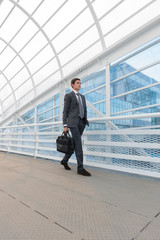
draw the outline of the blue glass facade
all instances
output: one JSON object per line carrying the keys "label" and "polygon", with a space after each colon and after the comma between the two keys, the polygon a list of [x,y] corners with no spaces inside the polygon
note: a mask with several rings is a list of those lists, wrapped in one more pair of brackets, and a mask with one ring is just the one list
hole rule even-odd
{"label": "blue glass facade", "polygon": [[[121,61],[117,60],[117,64],[115,63],[111,64],[110,70],[111,88],[111,116],[129,115],[133,114],[148,113],[159,112],[160,108],[160,38],[158,38],[153,41],[147,45],[145,45],[145,49],[141,48],[140,50],[134,51],[134,57],[132,53],[128,54],[126,59],[125,55],[124,58],[125,60],[121,59]],[[143,120],[117,121],[113,122],[122,128],[129,127],[134,127],[159,124],[160,122],[158,119],[147,119]]]}
{"label": "blue glass facade", "polygon": [[[87,101],[88,100],[97,110],[105,115],[106,113],[106,74],[105,70],[101,70],[101,71],[94,73],[87,77],[82,79],[81,93],[85,95]],[[88,118],[92,118],[97,117],[97,113],[94,112],[91,108],[87,108]]]}

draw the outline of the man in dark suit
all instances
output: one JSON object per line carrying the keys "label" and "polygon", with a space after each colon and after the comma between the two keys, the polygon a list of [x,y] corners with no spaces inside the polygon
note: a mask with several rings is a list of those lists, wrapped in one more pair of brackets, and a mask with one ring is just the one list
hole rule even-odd
{"label": "man in dark suit", "polygon": [[[85,128],[86,125],[90,125],[87,119],[87,111],[85,98],[81,93],[80,95],[79,91],[81,87],[81,82],[79,78],[75,78],[71,80],[71,85],[73,89],[73,91],[68,94],[65,95],[64,99],[63,120],[63,125],[64,127],[62,131],[67,132],[69,127],[72,134],[73,140],[74,138],[75,148],[75,153],[77,160],[77,173],[86,176],[92,176],[89,172],[84,169],[83,164],[83,154],[81,137]],[[70,170],[71,169],[68,165],[68,161],[72,154],[68,153],[67,152],[61,162],[62,166],[63,165],[66,170]]]}

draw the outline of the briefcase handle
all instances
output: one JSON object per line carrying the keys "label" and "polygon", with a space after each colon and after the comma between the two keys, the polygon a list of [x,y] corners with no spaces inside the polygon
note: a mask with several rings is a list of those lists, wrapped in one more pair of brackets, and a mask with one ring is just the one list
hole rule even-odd
{"label": "briefcase handle", "polygon": [[66,132],[64,132],[63,130],[62,135],[67,136],[67,134],[70,138],[71,136],[69,132],[69,130]]}

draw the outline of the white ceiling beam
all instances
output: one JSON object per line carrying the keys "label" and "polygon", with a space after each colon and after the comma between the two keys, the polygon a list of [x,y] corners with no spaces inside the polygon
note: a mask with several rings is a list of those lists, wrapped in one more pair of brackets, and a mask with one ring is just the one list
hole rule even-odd
{"label": "white ceiling beam", "polygon": [[101,43],[103,51],[104,49],[105,51],[106,47],[103,35],[100,24],[97,18],[96,14],[92,5],[90,1],[91,0],[86,0],[86,2],[91,13],[95,23],[99,36]]}
{"label": "white ceiling beam", "polygon": [[16,2],[12,0],[8,0],[17,6],[32,22],[38,27],[39,31],[43,34],[50,46],[56,58],[59,68],[61,76],[62,79],[63,77],[63,73],[61,63],[58,55],[51,41],[43,29],[33,17],[33,16],[28,13],[23,7]]}
{"label": "white ceiling beam", "polygon": [[[33,86],[34,92],[35,97],[36,97],[35,86],[33,78],[31,73],[27,65],[19,53],[14,49],[12,45],[9,44],[9,46],[8,44],[4,39],[0,37],[0,41],[1,40],[10,47],[12,50],[13,51],[15,52],[16,56],[18,56],[22,62],[24,66],[25,66],[31,80]],[[4,71],[3,69],[2,73]]]}

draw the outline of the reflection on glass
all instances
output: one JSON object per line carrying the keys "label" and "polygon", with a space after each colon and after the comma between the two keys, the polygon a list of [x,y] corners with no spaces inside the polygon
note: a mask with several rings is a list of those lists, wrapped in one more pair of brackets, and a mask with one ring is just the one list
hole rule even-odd
{"label": "reflection on glass", "polygon": [[[149,43],[145,44],[145,50],[141,47],[140,52],[136,54],[136,49],[134,52],[134,57],[132,51],[132,57],[129,57],[129,54],[118,60],[118,58],[113,66],[112,64],[110,69],[111,81],[111,114],[114,116],[127,115],[149,113],[160,112],[160,63],[158,63],[160,60],[160,56],[159,54],[160,50],[160,46],[159,37],[150,42],[151,46]],[[118,120],[114,122],[118,127],[122,128],[140,126],[145,126],[156,125],[160,123],[156,117],[151,119],[122,120]],[[145,70],[137,71],[142,68]],[[129,77],[125,75],[130,74]]]}
{"label": "reflection on glass", "polygon": [[[153,84],[158,83],[160,82],[160,73],[159,75],[160,69],[160,64],[158,64],[154,66],[147,69],[143,71],[138,72],[122,79],[112,84],[111,85],[111,97],[121,94],[126,93],[129,91],[130,91]],[[126,67],[128,68],[130,67],[128,66]],[[124,65],[126,66],[126,64]]]}
{"label": "reflection on glass", "polygon": [[105,84],[106,82],[106,75],[105,70],[101,70],[101,71],[93,73],[86,77],[81,80],[82,83],[81,88],[81,93],[84,94],[86,92],[91,91],[91,90],[96,88],[100,86]]}
{"label": "reflection on glass", "polygon": [[160,60],[159,54],[160,50],[160,43],[157,44],[145,50],[126,60],[115,66],[111,67],[111,73],[110,71],[111,77],[111,81],[112,81],[128,74],[138,70],[139,69],[143,67],[153,63],[159,60]]}
{"label": "reflection on glass", "polygon": [[85,95],[86,99],[91,103],[94,103],[105,99],[106,97],[106,89],[107,88],[104,87],[100,88]]}
{"label": "reflection on glass", "polygon": [[157,86],[146,89],[144,89],[140,91],[134,92],[130,94],[125,95],[114,99],[111,99],[111,112],[113,113],[127,110],[136,108],[143,107],[149,105],[158,104],[160,101],[160,87],[159,85]]}

